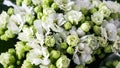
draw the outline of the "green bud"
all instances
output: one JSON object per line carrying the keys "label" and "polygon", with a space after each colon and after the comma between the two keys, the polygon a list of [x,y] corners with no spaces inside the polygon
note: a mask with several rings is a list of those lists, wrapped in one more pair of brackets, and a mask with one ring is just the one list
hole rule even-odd
{"label": "green bud", "polygon": [[[43,16],[42,12],[38,12],[37,14],[37,18],[40,19],[42,18],[44,20],[44,18],[41,16]],[[46,20],[46,17],[45,19]]]}
{"label": "green bud", "polygon": [[99,26],[95,25],[93,28],[93,30],[96,35],[100,35],[101,33],[101,28]]}
{"label": "green bud", "polygon": [[52,3],[51,7],[56,10],[59,8],[58,4],[56,3]]}
{"label": "green bud", "polygon": [[77,46],[77,45],[80,40],[77,36],[73,35],[69,35],[69,37],[68,35],[66,40],[69,46],[73,46],[71,47]]}
{"label": "green bud", "polygon": [[27,4],[25,5],[30,5],[32,2],[32,0],[23,0],[23,3]]}
{"label": "green bud", "polygon": [[86,68],[82,65],[78,65],[74,68]]}
{"label": "green bud", "polygon": [[102,53],[100,48],[96,50],[96,54],[100,55]]}
{"label": "green bud", "polygon": [[16,53],[14,48],[10,48],[9,50],[8,48],[8,53],[14,55]]}
{"label": "green bud", "polygon": [[41,19],[42,19],[43,22],[47,21],[46,20],[46,15],[43,15]]}
{"label": "green bud", "polygon": [[60,51],[54,50],[52,50],[50,54],[50,58],[51,57],[55,59],[58,59],[60,56]]}
{"label": "green bud", "polygon": [[3,28],[0,28],[0,35],[4,34],[4,30],[5,31]]}
{"label": "green bud", "polygon": [[24,60],[24,61],[21,68],[33,68],[33,66],[28,60]]}
{"label": "green bud", "polygon": [[85,19],[86,21],[90,21],[91,18],[88,16],[86,16]]}
{"label": "green bud", "polygon": [[116,67],[119,62],[118,60],[114,60],[113,62],[113,66]]}
{"label": "green bud", "polygon": [[17,60],[16,64],[19,65],[21,64],[21,61],[19,60]]}
{"label": "green bud", "polygon": [[46,36],[45,38],[45,42],[44,40],[46,46],[50,47],[54,47],[55,43],[55,38],[52,36]]}
{"label": "green bud", "polygon": [[69,46],[67,49],[67,53],[72,55],[74,53],[74,49],[73,48]]}
{"label": "green bud", "polygon": [[15,68],[15,66],[13,65],[11,65],[7,68]]}
{"label": "green bud", "polygon": [[90,9],[90,13],[92,13],[92,14],[98,11],[97,10],[95,7]]}
{"label": "green bud", "polygon": [[14,9],[13,8],[9,8],[7,12],[10,16],[11,15],[14,13]]}
{"label": "green bud", "polygon": [[64,29],[67,30],[71,29],[72,25],[70,22],[66,22],[64,25]]}
{"label": "green bud", "polygon": [[20,6],[22,4],[22,0],[16,0],[16,5]]}
{"label": "green bud", "polygon": [[0,38],[1,40],[8,41],[9,38],[4,34],[5,35],[1,35]]}
{"label": "green bud", "polygon": [[107,53],[111,53],[112,51],[112,49],[110,45],[108,45],[108,46],[104,48],[104,52]]}
{"label": "green bud", "polygon": [[31,48],[28,46],[24,44],[26,43],[22,42],[17,42],[16,46],[15,44],[16,55],[17,53],[17,57],[20,61],[24,56],[25,58],[25,52],[29,51]]}
{"label": "green bud", "polygon": [[108,68],[111,64],[112,66],[112,61],[107,61],[105,64]]}
{"label": "green bud", "polygon": [[87,64],[89,64],[93,62],[94,60],[95,62],[95,57],[93,55],[92,57],[88,62],[87,60]]}
{"label": "green bud", "polygon": [[112,17],[114,19],[118,19],[119,15],[118,13],[111,13],[110,17]]}
{"label": "green bud", "polygon": [[39,5],[34,8],[34,12],[38,13],[42,11],[42,9],[41,5]]}
{"label": "green bud", "polygon": [[27,14],[26,17],[26,22],[30,25],[32,25],[35,17],[31,14]]}
{"label": "green bud", "polygon": [[56,67],[59,68],[68,68],[68,67],[70,63],[70,59],[68,58],[66,57],[68,56],[62,55],[56,62]]}
{"label": "green bud", "polygon": [[82,17],[80,21],[82,23],[86,22],[85,21],[85,16],[83,14]]}
{"label": "green bud", "polygon": [[88,12],[87,8],[81,8],[81,11],[85,16]]}
{"label": "green bud", "polygon": [[85,32],[88,32],[91,28],[90,24],[88,22],[86,22],[84,23],[79,27]]}
{"label": "green bud", "polygon": [[100,60],[101,59],[105,57],[105,54],[103,53],[99,55]]}
{"label": "green bud", "polygon": [[12,31],[11,30],[7,30],[6,29],[5,34],[8,38],[12,38],[16,36],[12,33]]}
{"label": "green bud", "polygon": [[56,66],[52,64],[50,64],[49,68],[56,68]]}
{"label": "green bud", "polygon": [[62,49],[66,49],[68,46],[66,42],[64,42],[60,44],[60,46]]}

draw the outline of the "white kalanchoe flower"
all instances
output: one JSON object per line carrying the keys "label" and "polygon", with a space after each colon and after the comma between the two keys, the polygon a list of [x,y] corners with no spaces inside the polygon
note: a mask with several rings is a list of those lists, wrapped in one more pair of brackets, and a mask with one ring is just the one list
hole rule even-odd
{"label": "white kalanchoe flower", "polygon": [[82,13],[78,11],[72,10],[68,12],[67,12],[65,16],[66,20],[70,21],[72,23],[70,24],[74,24],[77,25],[78,23],[82,18]]}
{"label": "white kalanchoe flower", "polygon": [[115,13],[120,12],[120,4],[116,2],[108,1],[104,1],[104,2],[106,5],[111,11],[111,12]]}
{"label": "white kalanchoe flower", "polygon": [[31,50],[30,51],[27,56],[27,59],[32,63],[30,64],[41,65],[49,65],[50,61],[48,57],[49,57],[49,53],[46,47],[41,47],[39,48],[35,48]]}
{"label": "white kalanchoe flower", "polygon": [[101,25],[103,21],[104,17],[104,14],[99,12],[100,11],[96,12],[92,15],[91,16],[92,21],[97,25]]}
{"label": "white kalanchoe flower", "polygon": [[32,28],[30,27],[24,27],[23,30],[24,31],[18,34],[18,39],[24,41],[28,41],[33,39],[34,38],[33,34],[34,36],[34,32]]}
{"label": "white kalanchoe flower", "polygon": [[[12,15],[9,19],[7,27],[9,31],[10,30],[11,30],[13,34],[18,34],[20,32],[21,28],[18,26],[22,23],[21,22],[18,16],[16,15]],[[19,20],[18,21],[18,19],[19,19]]]}
{"label": "white kalanchoe flower", "polygon": [[89,9],[92,8],[92,4],[91,4],[90,0],[75,0],[75,7],[74,5],[75,10],[79,10],[83,8]]}
{"label": "white kalanchoe flower", "polygon": [[0,58],[0,63],[5,67],[3,68],[7,68],[9,66],[7,65],[14,64],[15,60],[15,57],[7,52],[5,53],[1,53]]}
{"label": "white kalanchoe flower", "polygon": [[32,3],[35,5],[40,5],[42,1],[43,0],[32,0]]}
{"label": "white kalanchoe flower", "polygon": [[[101,35],[107,39],[111,41],[114,41],[118,39],[117,34],[117,25],[116,27],[113,21],[112,23],[110,22],[104,21],[101,28]],[[111,27],[112,27],[112,28],[111,29]]]}
{"label": "white kalanchoe flower", "polygon": [[4,28],[2,29],[6,28],[6,24],[7,26],[9,16],[8,15],[4,10],[0,15],[0,25],[1,27],[0,28]]}
{"label": "white kalanchoe flower", "polygon": [[71,10],[73,5],[74,5],[74,2],[70,0],[54,0],[54,2],[58,4],[60,9],[62,9],[66,11],[67,11]]}

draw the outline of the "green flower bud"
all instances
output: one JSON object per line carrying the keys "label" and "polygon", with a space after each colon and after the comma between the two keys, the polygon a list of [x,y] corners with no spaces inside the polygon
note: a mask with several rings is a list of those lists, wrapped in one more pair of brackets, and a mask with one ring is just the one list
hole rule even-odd
{"label": "green flower bud", "polygon": [[46,15],[43,15],[41,19],[42,19],[43,22],[47,21],[46,20]]}
{"label": "green flower bud", "polygon": [[12,31],[11,30],[7,30],[6,29],[5,34],[8,38],[12,38],[16,36],[12,33]]}
{"label": "green flower bud", "polygon": [[68,44],[68,45],[73,47],[77,45],[80,39],[76,36],[74,35],[69,35],[69,37],[68,35],[66,40]]}
{"label": "green flower bud", "polygon": [[116,67],[119,62],[118,60],[114,60],[113,62],[113,66]]}
{"label": "green flower bud", "polygon": [[74,53],[74,49],[73,48],[69,46],[67,49],[67,53],[72,55]]}
{"label": "green flower bud", "polygon": [[105,64],[108,68],[111,64],[112,66],[112,61],[107,61]]}
{"label": "green flower bud", "polygon": [[51,6],[49,5],[54,1],[52,0],[42,0],[42,6],[43,8],[47,8]]}
{"label": "green flower bud", "polygon": [[26,18],[26,22],[30,25],[32,25],[35,17],[31,14],[27,14],[25,20]]}
{"label": "green flower bud", "polygon": [[95,7],[90,9],[90,13],[92,13],[92,14],[98,11],[97,10]]}
{"label": "green flower bud", "polygon": [[72,25],[70,22],[66,22],[64,25],[64,29],[67,30],[71,29]]}
{"label": "green flower bud", "polygon": [[92,58],[88,61],[85,63],[89,64],[93,62],[94,60],[95,62],[95,57],[93,55]]}
{"label": "green flower bud", "polygon": [[79,27],[85,32],[88,32],[91,28],[90,24],[88,22],[86,22],[84,23]]}
{"label": "green flower bud", "polygon": [[34,12],[38,13],[42,11],[42,9],[41,5],[39,5],[34,8]]}
{"label": "green flower bud", "polygon": [[4,34],[4,30],[5,31],[3,28],[0,28],[0,35]]}
{"label": "green flower bud", "polygon": [[104,48],[104,52],[107,53],[111,53],[112,51],[112,49],[110,45],[108,45],[108,46]]}
{"label": "green flower bud", "polygon": [[54,50],[52,50],[50,54],[50,57],[56,59],[60,57],[60,51]]}
{"label": "green flower bud", "polygon": [[27,4],[25,5],[30,5],[32,2],[32,0],[23,0],[23,3]]}
{"label": "green flower bud", "polygon": [[8,53],[12,55],[14,55],[16,53],[14,48],[10,48],[9,50],[8,48]]}
{"label": "green flower bud", "polygon": [[100,55],[102,53],[100,48],[96,50],[96,54]]}
{"label": "green flower bud", "polygon": [[45,42],[44,40],[46,46],[50,47],[54,47],[55,43],[55,38],[52,36],[46,36],[45,38]]}
{"label": "green flower bud", "polygon": [[23,64],[22,64],[21,68],[33,68],[33,66],[28,60],[24,60]]}
{"label": "green flower bud", "polygon": [[17,60],[16,64],[19,65],[21,64],[21,61],[19,60]]}
{"label": "green flower bud", "polygon": [[55,10],[57,10],[59,7],[57,3],[52,3],[51,7]]}
{"label": "green flower bud", "polygon": [[22,4],[22,0],[16,0],[16,5],[20,6]]}
{"label": "green flower bud", "polygon": [[15,68],[15,66],[13,65],[11,65],[7,68]]}
{"label": "green flower bud", "polygon": [[85,19],[86,21],[90,21],[91,18],[88,16],[86,16]]}
{"label": "green flower bud", "polygon": [[110,17],[112,17],[114,19],[118,19],[119,15],[118,13],[111,13]]}
{"label": "green flower bud", "polygon": [[66,49],[68,46],[66,42],[64,42],[60,44],[60,46],[62,49]]}
{"label": "green flower bud", "polygon": [[70,59],[68,58],[66,57],[68,56],[62,55],[56,62],[56,67],[59,68],[68,68],[68,67],[70,63]]}
{"label": "green flower bud", "polygon": [[93,30],[96,35],[100,35],[101,33],[101,28],[99,26],[95,25],[93,28]]}
{"label": "green flower bud", "polygon": [[81,11],[85,16],[88,12],[87,8],[81,8]]}
{"label": "green flower bud", "polygon": [[49,68],[56,68],[56,66],[52,64],[50,64]]}
{"label": "green flower bud", "polygon": [[120,68],[120,62],[118,62],[118,65],[117,63],[116,68]]}
{"label": "green flower bud", "polygon": [[74,68],[86,68],[82,65],[78,65]]}
{"label": "green flower bud", "polygon": [[11,15],[14,13],[14,9],[13,8],[9,8],[7,12],[10,16]]}
{"label": "green flower bud", "polygon": [[28,46],[24,44],[26,43],[22,42],[17,42],[17,44],[15,46],[16,53],[19,60],[20,60],[25,56],[25,52],[29,51],[31,48]]}
{"label": "green flower bud", "polygon": [[102,59],[105,57],[105,54],[103,53],[99,55],[99,58]]}
{"label": "green flower bud", "polygon": [[42,18],[45,22],[46,18],[45,16],[45,20],[42,16],[43,16],[42,12],[38,12],[37,14],[37,18],[40,19]]}
{"label": "green flower bud", "polygon": [[85,16],[83,14],[82,17],[80,21],[82,23],[86,22],[85,21]]}
{"label": "green flower bud", "polygon": [[8,41],[9,38],[4,34],[5,35],[1,35],[0,38],[1,40]]}

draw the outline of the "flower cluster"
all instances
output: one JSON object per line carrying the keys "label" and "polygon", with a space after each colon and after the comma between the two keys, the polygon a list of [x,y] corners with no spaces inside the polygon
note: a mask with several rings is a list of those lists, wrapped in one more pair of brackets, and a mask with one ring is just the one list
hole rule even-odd
{"label": "flower cluster", "polygon": [[[120,53],[120,4],[116,2],[109,1],[91,0],[17,0],[13,2],[9,0],[4,0],[3,3],[9,7],[7,11],[3,11],[0,15],[0,40],[8,41],[12,38],[18,39],[17,40],[17,41],[13,48],[8,49],[8,51],[0,54],[0,64],[2,64],[4,68],[71,68],[69,67],[78,68],[85,68],[89,66],[93,62],[98,60],[96,59],[101,59],[105,58],[109,54],[115,53],[116,55],[120,56],[119,51]],[[109,63],[103,66],[110,68],[108,67],[113,67],[120,68],[120,62],[116,59],[113,64],[110,65]]]}

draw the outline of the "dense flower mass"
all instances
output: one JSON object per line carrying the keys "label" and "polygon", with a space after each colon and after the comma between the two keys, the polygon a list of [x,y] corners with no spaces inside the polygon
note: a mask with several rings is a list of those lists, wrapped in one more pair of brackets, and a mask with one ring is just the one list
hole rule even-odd
{"label": "dense flower mass", "polygon": [[[16,43],[13,48],[8,48],[8,51],[0,53],[0,63],[3,67],[4,68],[90,68],[93,64],[94,63],[98,62],[97,68],[99,67],[102,68],[120,68],[120,60],[115,59],[115,60],[104,62],[106,61],[101,61],[111,54],[114,54],[120,58],[120,8],[120,4],[116,2],[111,1],[89,0],[14,0],[3,0],[3,4],[9,7],[7,11],[3,11],[0,15],[0,40],[8,42],[9,40],[13,39],[17,39]],[[102,63],[105,62],[104,64]]]}

